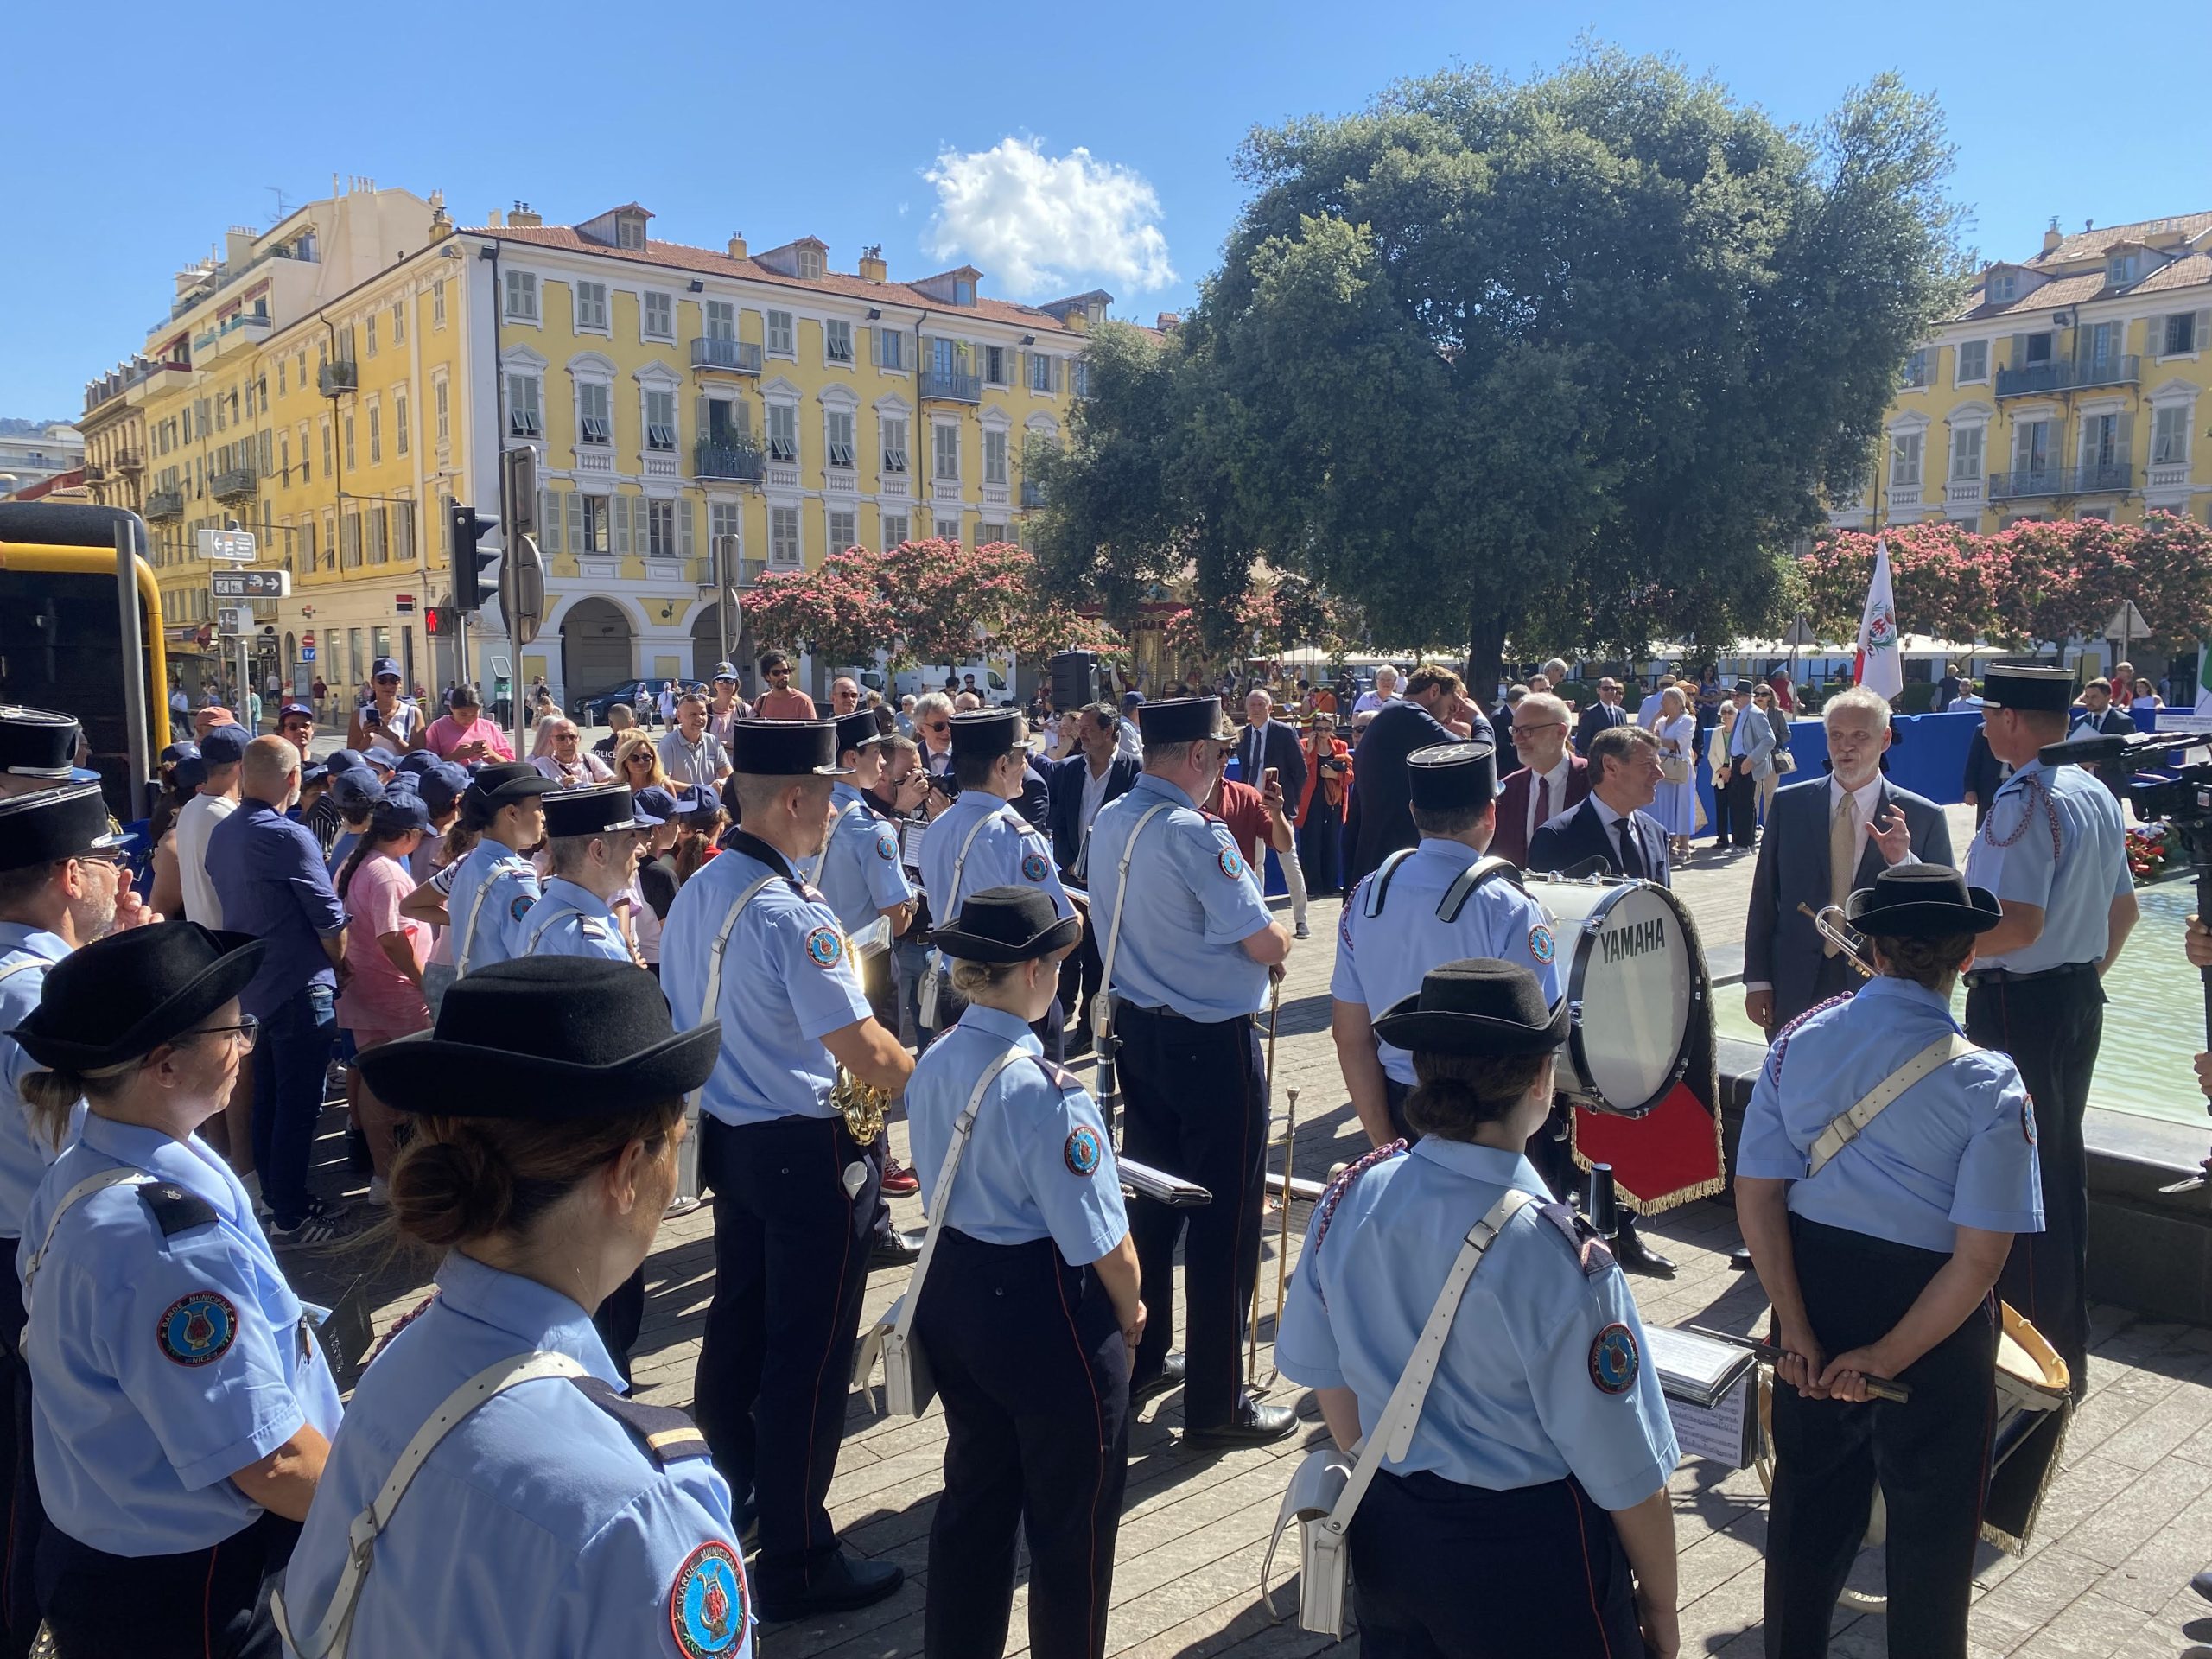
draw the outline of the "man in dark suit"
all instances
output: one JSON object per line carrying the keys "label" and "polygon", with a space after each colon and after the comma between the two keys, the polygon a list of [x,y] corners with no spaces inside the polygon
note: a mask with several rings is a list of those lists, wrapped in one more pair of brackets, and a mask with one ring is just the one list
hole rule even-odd
{"label": "man in dark suit", "polygon": [[1599,682],[1597,701],[1581,712],[1574,734],[1574,747],[1578,753],[1587,756],[1591,741],[1599,732],[1628,721],[1628,712],[1622,704],[1622,687],[1618,680],[1607,676]]}
{"label": "man in dark suit", "polygon": [[1995,758],[1983,729],[1974,730],[1964,767],[1961,799],[1974,808],[1976,828],[1980,829],[1987,817],[1997,791],[2009,774],[2010,769]]}
{"label": "man in dark suit", "polygon": [[[1142,769],[1137,757],[1119,753],[1120,717],[1111,703],[1099,702],[1082,709],[1078,725],[1079,752],[1058,762],[1046,763],[1048,800],[1046,824],[1064,881],[1082,886],[1078,866],[1090,826],[1101,807],[1127,792]],[[1083,907],[1086,924],[1075,950],[1062,961],[1059,995],[1074,1027],[1065,1040],[1068,1054],[1086,1052],[1092,1040],[1087,1003],[1096,989],[1103,969],[1098,944],[1090,928],[1087,907]]]}
{"label": "man in dark suit", "polygon": [[1580,803],[1590,793],[1588,761],[1567,748],[1568,709],[1563,701],[1549,694],[1530,694],[1516,707],[1509,733],[1522,766],[1504,779],[1498,795],[1496,830],[1488,851],[1527,868],[1529,842],[1536,829]]}
{"label": "man in dark suit", "polygon": [[[2114,705],[2112,683],[2101,677],[2090,681],[2082,689],[2080,704],[2070,713],[2069,739],[2085,730],[2094,734],[2133,736],[2137,732],[2133,718],[2126,708]],[[2118,800],[2126,802],[2133,768],[2123,762],[2110,762],[2090,768]]]}
{"label": "man in dark suit", "polygon": [[[1272,696],[1264,688],[1255,687],[1245,697],[1247,721],[1238,736],[1236,753],[1240,766],[1239,779],[1255,791],[1265,791],[1265,769],[1276,769],[1285,800],[1294,804],[1302,798],[1308,767],[1298,732],[1286,722],[1272,719]],[[1294,937],[1310,938],[1307,919],[1307,893],[1294,839],[1289,849],[1277,849],[1277,856],[1292,902]],[[1256,873],[1264,880],[1264,868]]]}
{"label": "man in dark suit", "polygon": [[1621,725],[1596,735],[1588,760],[1590,793],[1580,804],[1550,819],[1530,837],[1527,868],[1536,872],[1567,871],[1591,862],[1612,874],[1671,886],[1666,835],[1648,810],[1662,778],[1659,743],[1655,734],[1641,726]]}
{"label": "man in dark suit", "polygon": [[[1493,741],[1491,723],[1469,699],[1459,674],[1437,664],[1421,664],[1407,677],[1402,696],[1379,711],[1360,741],[1353,761],[1353,786],[1345,821],[1346,889],[1378,867],[1391,851],[1415,847],[1418,838],[1412,822],[1406,756],[1423,747],[1468,740]],[[1455,730],[1447,721],[1464,721],[1467,730]]]}
{"label": "man in dark suit", "polygon": [[1890,710],[1878,694],[1855,688],[1829,698],[1822,711],[1833,774],[1783,787],[1770,802],[1767,832],[1759,843],[1745,930],[1744,982],[1746,1014],[1770,1036],[1815,1004],[1856,990],[1859,977],[1847,958],[1822,940],[1801,904],[1817,911],[1872,883],[1881,868],[1910,861],[1951,865],[1953,853],[1944,814],[1936,804],[1890,783],[1878,766],[1891,738]]}

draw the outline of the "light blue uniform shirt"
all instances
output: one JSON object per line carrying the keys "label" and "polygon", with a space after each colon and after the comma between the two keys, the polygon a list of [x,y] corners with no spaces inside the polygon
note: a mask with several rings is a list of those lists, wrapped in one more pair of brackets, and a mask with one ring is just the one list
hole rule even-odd
{"label": "light blue uniform shirt", "polygon": [[915,893],[901,865],[897,833],[867,806],[860,791],[842,780],[833,785],[833,798],[841,808],[824,853],[815,864],[815,881],[849,937],[861,936],[878,921],[883,912],[907,902]]}
{"label": "light blue uniform shirt", "polygon": [[611,909],[588,890],[561,877],[546,879],[541,897],[520,926],[523,955],[556,955],[600,958],[635,964]]}
{"label": "light blue uniform shirt", "polygon": [[234,1174],[198,1137],[182,1143],[159,1131],[90,1115],[77,1141],[49,1169],[28,1213],[17,1272],[35,1251],[61,1198],[85,1178],[117,1167],[142,1171],[212,1205],[219,1218],[165,1236],[137,1187],[119,1183],[81,1200],[62,1217],[29,1296],[24,1351],[34,1385],[34,1452],[41,1494],[52,1522],[80,1542],[114,1554],[141,1556],[204,1549],[240,1531],[263,1513],[229,1478],[268,1456],[306,1426],[333,1435],[341,1416],[338,1391],[322,1352]]}
{"label": "light blue uniform shirt", "polygon": [[[0,1236],[19,1238],[32,1198],[59,1150],[33,1127],[19,1090],[22,1077],[41,1069],[7,1033],[21,1023],[40,1002],[46,968],[67,956],[70,947],[53,932],[15,923],[0,923],[0,1086],[7,1098],[0,1105]],[[75,1141],[86,1111],[81,1101],[73,1109],[63,1146]]]}
{"label": "light blue uniform shirt", "polygon": [[468,972],[525,954],[524,920],[542,894],[538,878],[530,861],[499,842],[486,837],[461,860],[448,893],[447,910],[453,929],[454,965],[459,972]]}
{"label": "light blue uniform shirt", "polygon": [[[673,1598],[683,1588],[694,1633],[702,1633],[703,1576],[690,1566],[702,1546],[736,1549],[728,1488],[705,1456],[678,1458],[659,1467],[626,1427],[564,1377],[526,1382],[483,1404],[442,1440],[416,1474],[378,1541],[357,1605],[349,1659],[465,1653],[477,1659],[585,1659],[585,1656],[682,1656],[671,1617]],[[456,1387],[499,1360],[535,1351],[564,1353],[617,1389],[620,1380],[584,1309],[544,1285],[490,1268],[456,1249],[438,1270],[438,1298],[379,1354],[359,1382],[285,1575],[284,1597],[292,1630],[303,1637],[321,1621],[347,1554],[347,1523],[371,1503],[409,1440]],[[739,1659],[753,1652],[741,1569],[722,1577],[728,1645],[700,1649]]]}
{"label": "light blue uniform shirt", "polygon": [[1087,856],[1095,929],[1103,956],[1120,881],[1120,862],[1127,839],[1148,808],[1164,802],[1169,806],[1146,826],[1130,867],[1131,900],[1122,907],[1110,989],[1141,1008],[1166,1008],[1199,1023],[1216,1023],[1255,1013],[1266,1000],[1269,973],[1240,947],[1273,923],[1258,882],[1224,824],[1204,817],[1185,791],[1151,773],[1143,773],[1126,793],[1102,808],[1094,821]]}
{"label": "light blue uniform shirt", "polygon": [[[770,849],[741,831],[729,849],[709,861],[678,891],[661,936],[661,982],[678,1030],[692,1029],[711,1016],[722,1021],[721,1048],[700,1098],[702,1111],[739,1126],[791,1116],[830,1117],[835,1065],[820,1039],[869,1017],[872,1013],[834,913],[818,893],[798,884]],[[773,876],[747,907],[727,942],[715,1007],[710,1016],[703,1008],[710,948],[739,898],[763,876]]]}
{"label": "light blue uniform shirt", "polygon": [[[1367,916],[1367,894],[1378,874],[1363,876],[1343,906],[1331,995],[1338,1001],[1363,1006],[1372,1020],[1404,998],[1418,993],[1425,973],[1446,963],[1471,958],[1498,959],[1529,969],[1540,982],[1547,1004],[1556,1004],[1560,994],[1552,917],[1547,909],[1508,875],[1493,876],[1476,890],[1452,923],[1440,918],[1436,909],[1453,880],[1483,855],[1461,842],[1424,836],[1414,853],[1395,867],[1381,916]],[[1379,1042],[1379,1058],[1389,1077],[1409,1087],[1416,1083],[1410,1054],[1395,1045]]]}
{"label": "light blue uniform shirt", "polygon": [[1025,1023],[1006,1012],[970,1002],[957,1023],[921,1057],[905,1093],[914,1162],[926,1205],[932,1204],[955,1126],[984,1070],[1011,1046],[1025,1056],[999,1073],[979,1106],[944,1224],[984,1244],[1018,1245],[1049,1236],[1070,1266],[1084,1267],[1113,1250],[1129,1230],[1108,1128],[1092,1097],[1073,1077],[1043,1060],[1041,1046]]}
{"label": "light blue uniform shirt", "polygon": [[2020,768],[1996,792],[1990,812],[1970,845],[1965,871],[1967,881],[1993,892],[2001,900],[2038,906],[2045,912],[2042,932],[2032,945],[2000,955],[1978,957],[1974,968],[2027,974],[2069,964],[2101,962],[2109,948],[2111,903],[2133,888],[2125,850],[2125,829],[2117,801],[2089,771],[2070,765],[2053,769],[2037,760]]}
{"label": "light blue uniform shirt", "polygon": [[[994,887],[1039,888],[1050,894],[1060,918],[1075,913],[1054,866],[1049,837],[1022,817],[1011,803],[977,789],[963,792],[925,829],[920,854],[924,892],[929,895],[931,914],[941,926],[955,923],[962,899]],[[963,843],[968,845],[964,861],[959,857]],[[959,867],[959,881],[953,880],[956,864]]]}
{"label": "light blue uniform shirt", "polygon": [[[1573,1243],[1554,1219],[1530,1205],[1514,1217],[1491,1246],[1466,1287],[1405,1460],[1383,1465],[1399,1473],[1427,1471],[1462,1484],[1509,1491],[1575,1477],[1599,1505],[1618,1511],[1658,1491],[1679,1460],[1678,1447],[1636,1306],[1619,1268],[1594,1244]],[[1430,1137],[1407,1152],[1351,1171],[1315,1211],[1289,1292],[1276,1351],[1282,1372],[1310,1388],[1350,1388],[1357,1394],[1363,1433],[1373,1433],[1470,1229],[1510,1186],[1549,1201],[1543,1182],[1519,1153]]]}
{"label": "light blue uniform shirt", "polygon": [[1957,1027],[1945,1001],[1923,986],[1887,976],[1869,981],[1848,1001],[1816,1008],[1782,1032],[1769,1051],[1745,1118],[1736,1163],[1738,1175],[1791,1181],[1788,1208],[1810,1220],[1948,1255],[1954,1248],[1955,1226],[2013,1233],[2043,1231],[2044,1219],[2031,1103],[2012,1060],[1997,1051],[1981,1050],[1948,1063],[1898,1096],[1814,1177],[1807,1179],[1809,1149],[1824,1128],[1914,1056]]}

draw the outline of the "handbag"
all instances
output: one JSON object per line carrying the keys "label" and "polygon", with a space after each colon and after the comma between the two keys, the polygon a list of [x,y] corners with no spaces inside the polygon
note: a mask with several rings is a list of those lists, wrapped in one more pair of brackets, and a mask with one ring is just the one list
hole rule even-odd
{"label": "handbag", "polygon": [[885,1414],[920,1417],[935,1396],[936,1389],[925,1352],[912,1334],[913,1321],[953,1192],[958,1168],[980,1105],[990,1086],[1005,1069],[1022,1058],[1023,1050],[1011,1047],[984,1069],[957,1121],[929,1203],[929,1220],[922,1249],[906,1291],[865,1334],[855,1357],[854,1380],[864,1389],[879,1352],[885,1365]]}
{"label": "handbag", "polygon": [[1687,755],[1662,753],[1661,766],[1662,779],[1669,784],[1678,785],[1688,783],[1691,778],[1692,763]]}
{"label": "handbag", "polygon": [[1345,1636],[1346,1590],[1349,1578],[1348,1529],[1383,1458],[1401,1462],[1406,1456],[1464,1291],[1491,1243],[1521,1208],[1540,1200],[1520,1189],[1509,1189],[1468,1231],[1413,1351],[1372,1433],[1352,1450],[1357,1463],[1347,1467],[1346,1454],[1331,1442],[1308,1454],[1294,1473],[1279,1513],[1262,1571],[1262,1597],[1272,1618],[1274,1611],[1268,1578],[1283,1530],[1295,1518],[1300,1529],[1300,1628],[1341,1639]]}

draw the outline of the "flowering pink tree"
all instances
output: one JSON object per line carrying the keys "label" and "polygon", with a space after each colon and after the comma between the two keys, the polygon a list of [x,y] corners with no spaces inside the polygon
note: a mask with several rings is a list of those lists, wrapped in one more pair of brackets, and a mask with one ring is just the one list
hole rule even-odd
{"label": "flowering pink tree", "polygon": [[766,574],[740,601],[758,638],[788,648],[808,652],[837,664],[866,663],[891,640],[898,623],[889,600],[882,557],[862,548],[831,554],[817,569]]}

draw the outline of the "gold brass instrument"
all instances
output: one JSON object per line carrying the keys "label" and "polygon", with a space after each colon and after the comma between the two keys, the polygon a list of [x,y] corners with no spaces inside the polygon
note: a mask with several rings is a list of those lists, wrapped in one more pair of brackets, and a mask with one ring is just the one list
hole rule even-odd
{"label": "gold brass instrument", "polygon": [[1872,979],[1878,973],[1866,950],[1861,936],[1850,926],[1842,908],[1831,905],[1816,909],[1801,901],[1796,909],[1812,919],[1816,931],[1826,942],[1834,944],[1862,977]]}
{"label": "gold brass instrument", "polygon": [[872,1145],[882,1133],[891,1096],[886,1090],[858,1080],[840,1063],[829,1098],[830,1103],[842,1116],[851,1138],[860,1146]]}
{"label": "gold brass instrument", "polygon": [[[1299,1089],[1287,1088],[1287,1116],[1284,1138],[1283,1194],[1281,1201],[1277,1281],[1274,1312],[1275,1329],[1279,1333],[1287,1296],[1288,1243],[1290,1236],[1290,1182],[1294,1165],[1294,1147]],[[1270,1387],[1278,1375],[1271,1359]]]}
{"label": "gold brass instrument", "polygon": [[[1265,1081],[1266,1122],[1271,1123],[1277,1027],[1279,1020],[1281,977],[1271,976],[1269,1012],[1265,1057]],[[1255,1272],[1249,1300],[1248,1347],[1245,1378],[1251,1379],[1256,1369],[1256,1353],[1259,1316],[1259,1281]],[[1284,1205],[1287,1210],[1287,1195]]]}

